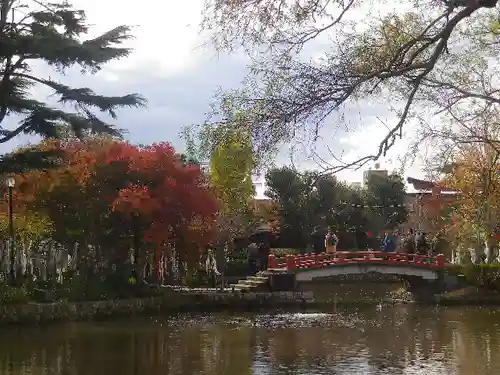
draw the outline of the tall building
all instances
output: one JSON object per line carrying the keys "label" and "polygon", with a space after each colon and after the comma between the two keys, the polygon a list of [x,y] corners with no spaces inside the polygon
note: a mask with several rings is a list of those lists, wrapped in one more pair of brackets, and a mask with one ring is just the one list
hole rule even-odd
{"label": "tall building", "polygon": [[[368,170],[363,172],[363,185],[366,187],[369,183],[371,179],[376,178],[387,178],[388,176],[388,170],[380,169],[370,169]],[[378,167],[378,165],[375,166]]]}

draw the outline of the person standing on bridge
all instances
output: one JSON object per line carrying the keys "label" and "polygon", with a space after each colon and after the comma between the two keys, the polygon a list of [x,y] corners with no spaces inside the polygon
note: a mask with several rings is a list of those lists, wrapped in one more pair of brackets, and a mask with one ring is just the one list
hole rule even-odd
{"label": "person standing on bridge", "polygon": [[390,231],[386,231],[382,242],[383,246],[383,252],[394,252],[396,247],[395,240],[393,236]]}
{"label": "person standing on bridge", "polygon": [[404,251],[409,254],[413,254],[415,253],[416,245],[414,230],[413,229],[409,229],[409,232],[404,240]]}
{"label": "person standing on bridge", "polygon": [[330,227],[325,237],[325,244],[326,252],[329,253],[335,253],[337,249],[337,247],[339,240],[332,227]]}
{"label": "person standing on bridge", "polygon": [[422,255],[428,255],[429,248],[427,238],[424,232],[422,231],[418,231],[416,236],[415,237],[415,242],[417,254]]}

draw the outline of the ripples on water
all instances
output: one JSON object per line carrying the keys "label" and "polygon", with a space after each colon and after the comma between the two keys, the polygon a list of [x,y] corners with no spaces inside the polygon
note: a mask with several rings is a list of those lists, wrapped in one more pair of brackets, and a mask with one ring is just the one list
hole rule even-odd
{"label": "ripples on water", "polygon": [[137,375],[141,374],[176,375],[200,374],[207,375],[326,375],[345,374],[498,375],[500,371],[500,313],[495,309],[449,309],[415,308],[410,306],[383,308],[379,306],[361,309],[345,309],[330,313],[311,312],[250,315],[182,315],[171,318],[158,318],[102,323],[83,323],[40,328],[11,328],[0,331],[0,374],[25,375],[88,375]]}

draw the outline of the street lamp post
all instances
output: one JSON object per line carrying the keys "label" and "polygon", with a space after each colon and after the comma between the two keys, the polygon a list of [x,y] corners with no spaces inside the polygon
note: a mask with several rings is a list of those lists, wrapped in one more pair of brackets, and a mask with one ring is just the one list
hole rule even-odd
{"label": "street lamp post", "polygon": [[6,183],[8,190],[8,203],[9,225],[10,249],[10,275],[11,281],[14,281],[15,275],[15,237],[14,228],[13,205],[13,196],[12,192],[15,185],[15,179],[11,177],[6,179]]}

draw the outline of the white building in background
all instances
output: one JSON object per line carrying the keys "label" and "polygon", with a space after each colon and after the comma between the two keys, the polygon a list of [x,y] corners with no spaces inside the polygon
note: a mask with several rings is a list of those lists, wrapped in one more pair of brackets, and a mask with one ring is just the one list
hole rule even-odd
{"label": "white building in background", "polygon": [[362,182],[351,182],[349,185],[353,188],[359,189],[362,188],[363,185]]}
{"label": "white building in background", "polygon": [[371,179],[371,178],[375,177],[384,178],[388,178],[389,175],[388,170],[384,169],[380,169],[379,170],[380,166],[377,162],[377,164],[375,164],[375,169],[370,169],[363,172],[363,186],[366,187]]}
{"label": "white building in background", "polygon": [[265,197],[265,192],[267,188],[265,181],[265,172],[260,172],[262,173],[254,173],[252,176],[252,181],[254,186],[255,192],[255,199],[265,201],[269,200],[269,199],[266,195]]}
{"label": "white building in background", "polygon": [[209,174],[210,172],[210,164],[207,162],[201,162],[200,165],[201,171],[206,174]]}

